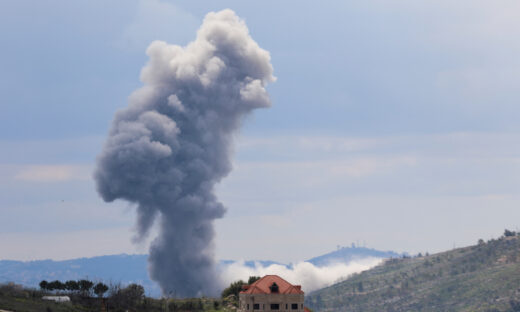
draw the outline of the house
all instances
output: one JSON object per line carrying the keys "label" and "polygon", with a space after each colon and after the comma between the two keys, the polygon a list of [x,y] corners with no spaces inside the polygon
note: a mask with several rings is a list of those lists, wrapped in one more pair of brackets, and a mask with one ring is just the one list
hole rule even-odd
{"label": "house", "polygon": [[304,293],[301,289],[301,285],[293,285],[276,275],[266,275],[252,284],[243,286],[242,290],[239,294],[239,306],[237,312],[272,311],[279,311],[302,312],[308,311],[304,306]]}

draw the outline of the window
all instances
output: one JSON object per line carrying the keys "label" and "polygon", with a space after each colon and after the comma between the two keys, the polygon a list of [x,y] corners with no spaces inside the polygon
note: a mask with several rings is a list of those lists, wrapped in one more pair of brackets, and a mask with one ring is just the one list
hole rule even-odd
{"label": "window", "polygon": [[249,304],[247,304],[247,310],[249,310]]}
{"label": "window", "polygon": [[256,310],[260,310],[260,305],[258,304],[253,304],[253,309]]}
{"label": "window", "polygon": [[288,304],[286,304],[285,307],[286,311],[288,308]]}
{"label": "window", "polygon": [[279,310],[279,304],[271,304],[270,307],[271,310]]}
{"label": "window", "polygon": [[302,311],[304,308],[302,303],[301,306]]}
{"label": "window", "polygon": [[297,310],[298,308],[298,304],[297,303],[293,303],[292,305],[291,303],[291,309],[293,310]]}

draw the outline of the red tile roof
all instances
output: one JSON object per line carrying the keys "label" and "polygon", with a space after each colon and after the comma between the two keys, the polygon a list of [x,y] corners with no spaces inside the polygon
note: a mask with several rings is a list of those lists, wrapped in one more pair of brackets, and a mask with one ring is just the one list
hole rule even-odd
{"label": "red tile roof", "polygon": [[293,285],[288,282],[280,277],[276,275],[266,275],[252,284],[243,286],[243,290],[239,293],[250,294],[267,294],[272,293],[270,287],[275,283],[277,284],[279,289],[278,293],[283,294],[305,294],[302,290],[300,285]]}

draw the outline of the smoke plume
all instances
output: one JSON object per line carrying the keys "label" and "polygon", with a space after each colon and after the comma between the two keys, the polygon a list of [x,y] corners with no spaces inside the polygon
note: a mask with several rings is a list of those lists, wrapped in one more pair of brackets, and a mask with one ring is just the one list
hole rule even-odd
{"label": "smoke plume", "polygon": [[144,85],[130,96],[128,107],[117,112],[103,150],[98,159],[95,177],[99,193],[106,202],[122,199],[137,204],[137,238],[142,239],[156,222],[159,227],[159,233],[150,246],[149,271],[151,278],[159,283],[163,293],[185,296],[213,295],[219,286],[215,271],[213,250],[214,220],[223,216],[226,210],[214,195],[214,186],[231,171],[230,157],[233,137],[245,116],[255,109],[270,106],[270,101],[264,86],[275,79],[269,53],[261,48],[250,36],[245,23],[230,10],[207,14],[194,41],[183,47],[156,40],[147,49],[149,61],[142,71],[141,78]]}
{"label": "smoke plume", "polygon": [[275,264],[265,266],[256,262],[254,267],[247,266],[242,262],[236,262],[226,265],[221,268],[221,273],[223,284],[227,286],[232,282],[241,279],[247,281],[249,276],[262,276],[270,274],[278,275],[291,282],[301,284],[304,291],[309,292],[326,287],[343,280],[351,275],[371,268],[381,263],[384,259],[380,258],[366,257],[368,258],[359,259],[346,263],[342,262],[334,263],[330,263],[324,266],[316,266],[309,262],[299,262],[290,266]]}

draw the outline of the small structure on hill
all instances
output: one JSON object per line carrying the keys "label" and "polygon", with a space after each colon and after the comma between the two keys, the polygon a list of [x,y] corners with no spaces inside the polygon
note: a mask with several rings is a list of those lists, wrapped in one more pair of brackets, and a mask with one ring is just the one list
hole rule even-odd
{"label": "small structure on hill", "polygon": [[276,275],[266,275],[252,284],[243,286],[242,290],[239,294],[239,306],[237,312],[258,311],[279,311],[304,312],[307,310],[304,306],[304,293],[301,289],[301,285],[293,285]]}

